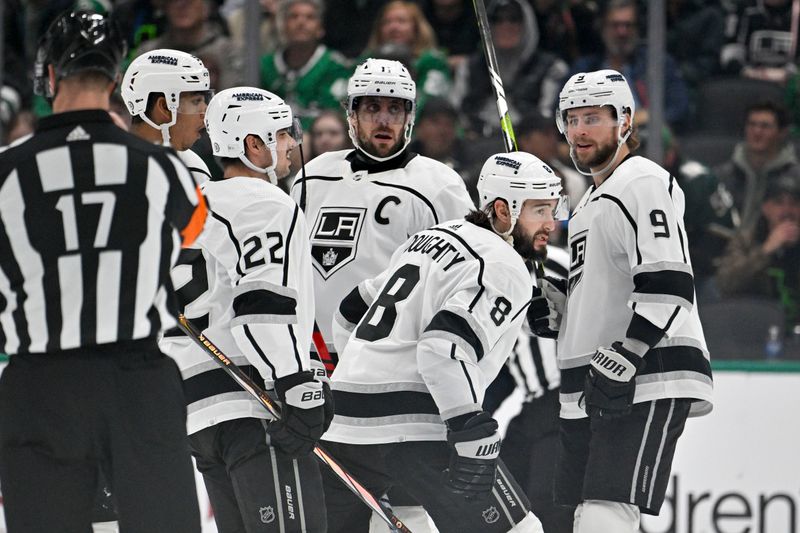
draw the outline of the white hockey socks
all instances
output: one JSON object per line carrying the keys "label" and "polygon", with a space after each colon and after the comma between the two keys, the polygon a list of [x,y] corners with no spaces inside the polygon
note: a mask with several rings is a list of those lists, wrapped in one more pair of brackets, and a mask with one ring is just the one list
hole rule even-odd
{"label": "white hockey socks", "polygon": [[578,506],[575,512],[574,533],[639,533],[640,513],[638,506],[624,503],[600,500],[587,500]]}

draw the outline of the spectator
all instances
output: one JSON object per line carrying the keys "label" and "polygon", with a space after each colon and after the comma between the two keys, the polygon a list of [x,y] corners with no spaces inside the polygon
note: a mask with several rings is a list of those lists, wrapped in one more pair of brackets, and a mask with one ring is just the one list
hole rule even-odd
{"label": "spectator", "polygon": [[561,141],[561,137],[554,121],[534,112],[523,117],[516,128],[516,136],[518,144],[520,150],[535,155],[548,164],[562,179],[562,185],[569,199],[571,208],[576,206],[588,188],[589,184],[587,179],[575,170],[573,166],[565,164],[559,157]]}
{"label": "spectator", "polygon": [[735,230],[738,215],[733,204],[733,195],[719,180],[709,167],[698,161],[685,158],[681,152],[679,142],[666,127],[663,132],[663,143],[665,151],[663,167],[676,178],[685,196],[684,224],[688,239],[693,272],[698,300],[714,299],[718,296],[714,287],[713,278],[716,267]]}
{"label": "spectator", "polygon": [[796,70],[795,62],[797,55],[796,37],[792,33],[792,14],[793,2],[786,0],[752,0],[745,5],[740,5],[737,16],[738,21],[734,35],[730,35],[730,42],[722,48],[720,58],[723,68],[729,72],[740,73],[742,76],[784,83]]}
{"label": "spectator", "polygon": [[340,111],[330,110],[324,110],[314,120],[310,128],[309,135],[310,139],[308,161],[323,153],[352,148],[352,144],[349,138],[347,123],[343,115]]}
{"label": "spectator", "polygon": [[531,0],[537,19],[542,50],[550,52],[571,64],[579,57],[590,53],[601,48],[602,44],[596,25],[600,10],[599,2],[591,0],[584,0],[576,2],[562,2],[555,0]]}
{"label": "spectator", "polygon": [[211,16],[217,5],[212,0],[169,0],[164,3],[167,26],[164,34],[141,44],[137,50],[138,55],[155,49],[166,48],[187,52],[200,58],[209,68],[212,89],[219,90],[243,84],[243,64],[240,50],[228,36],[224,35],[222,27],[216,22],[211,22]]}
{"label": "spectator", "polygon": [[129,45],[129,61],[138,55],[138,48],[142,43],[156,38],[165,32],[167,23],[163,8],[164,0],[118,0],[115,5],[113,11],[115,18],[120,21],[120,25]]}
{"label": "spectator", "polygon": [[424,106],[427,98],[433,96],[446,96],[451,88],[451,78],[448,63],[443,53],[437,49],[436,38],[430,24],[416,3],[403,0],[394,0],[385,5],[375,22],[363,59],[370,57],[379,57],[389,59],[398,59],[381,53],[383,47],[399,47],[408,51],[410,56],[410,64],[406,65],[414,77],[418,89],[417,100],[419,108]]}
{"label": "spectator", "polygon": [[723,11],[715,2],[704,0],[668,0],[667,5],[667,50],[677,62],[683,77],[689,87],[695,87],[701,82],[720,71],[719,58],[720,51],[725,41]]}
{"label": "spectator", "polygon": [[[259,51],[261,55],[273,53],[279,47],[279,34],[277,20],[277,13],[279,4],[279,0],[259,0],[260,12],[259,36],[260,46]],[[245,31],[247,12],[247,8],[244,4],[232,10],[226,18],[228,27],[232,38],[234,42],[242,51],[246,45],[245,38]]]}
{"label": "spectator", "polygon": [[347,57],[353,59],[359,56],[367,45],[372,26],[379,13],[388,0],[326,0],[323,26],[326,30],[324,44],[332,49],[339,51]]}
{"label": "spectator", "polygon": [[[636,111],[635,123],[641,128],[646,125],[649,117],[649,99],[646,81],[647,69],[647,44],[640,43],[639,26],[639,14],[636,0],[608,0],[602,20],[602,38],[604,46],[604,52],[579,58],[573,66],[572,73],[593,71],[608,68],[619,71],[624,75],[631,87],[635,99]],[[666,121],[673,129],[686,118],[689,108],[688,91],[677,64],[669,54],[664,59],[664,112]]]}
{"label": "spectator", "polygon": [[770,183],[760,207],[759,217],[755,227],[740,232],[732,241],[721,261],[717,274],[717,283],[724,296],[740,295],[759,296],[777,299],[784,305],[788,326],[798,322],[798,305],[800,301],[800,174],[784,175]]}
{"label": "spectator", "polygon": [[[487,7],[487,13],[494,42],[500,75],[502,79],[512,119],[515,123],[522,109],[533,109],[548,117],[553,117],[553,108],[561,82],[568,70],[567,64],[552,54],[538,50],[539,37],[534,12],[525,0],[492,0]],[[482,49],[473,54],[457,73],[454,100],[466,115],[469,122],[468,126],[473,133],[488,137],[499,131],[500,125],[496,108],[496,102]]]}
{"label": "spectator", "polygon": [[459,119],[457,111],[449,101],[443,98],[430,98],[421,110],[415,129],[415,138],[409,147],[412,151],[441,162],[451,168],[462,177],[473,200],[477,201],[477,182],[482,163],[486,159],[485,154],[475,152],[474,147],[468,145],[463,139],[459,138]]}
{"label": "spectator", "polygon": [[323,4],[318,0],[288,0],[280,6],[279,17],[284,46],[272,54],[264,56],[261,60],[261,84],[263,88],[281,97],[290,105],[305,128],[309,127],[314,118],[321,110],[338,108],[346,95],[347,80],[351,70],[341,55],[321,43],[325,32],[322,24],[323,16]]}
{"label": "spectator", "polygon": [[787,143],[788,131],[788,112],[782,104],[767,101],[750,106],[746,112],[745,138],[735,146],[731,159],[719,167],[716,172],[719,179],[733,195],[734,205],[740,216],[739,226],[745,230],[751,229],[758,218],[761,205],[767,185],[785,174],[795,172],[798,168],[798,161],[794,145]]}
{"label": "spectator", "polygon": [[476,20],[471,2],[467,0],[426,0],[422,5],[425,16],[433,29],[440,47],[447,56],[448,64],[453,72],[471,54],[480,48],[480,36]]}

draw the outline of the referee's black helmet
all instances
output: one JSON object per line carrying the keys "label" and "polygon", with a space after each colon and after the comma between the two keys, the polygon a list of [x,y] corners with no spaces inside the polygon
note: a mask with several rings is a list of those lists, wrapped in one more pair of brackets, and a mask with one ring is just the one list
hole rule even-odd
{"label": "referee's black helmet", "polygon": [[48,65],[53,65],[57,81],[80,72],[93,71],[106,75],[112,81],[117,80],[121,63],[127,52],[127,44],[116,22],[108,16],[88,11],[65,12],[54,20],[41,40],[37,54],[34,76],[35,80],[34,88],[36,93],[45,96],[51,96],[48,78]]}

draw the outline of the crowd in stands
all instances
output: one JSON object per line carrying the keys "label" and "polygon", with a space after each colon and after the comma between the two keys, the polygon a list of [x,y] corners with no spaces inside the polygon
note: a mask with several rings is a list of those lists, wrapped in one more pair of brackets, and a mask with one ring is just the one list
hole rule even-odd
{"label": "crowd in stands", "polygon": [[[800,73],[797,68],[800,5],[794,0],[666,0],[666,55],[664,59],[664,131],[648,131],[650,104],[647,82],[647,5],[645,0],[485,0],[498,63],[520,148],[549,161],[563,179],[574,206],[592,182],[574,170],[567,148],[553,121],[559,89],[571,73],[611,67],[625,74],[636,100],[636,123],[643,142],[660,135],[665,149],[663,164],[676,177],[686,196],[685,220],[700,304],[727,298],[768,298],[781,308],[786,320],[780,327],[789,334],[800,319],[800,167],[796,151],[800,137]],[[471,0],[259,0],[260,86],[287,99],[305,129],[305,159],[351,146],[342,106],[347,80],[356,65],[368,56],[402,60],[417,81],[418,103],[412,150],[448,164],[462,176],[474,195],[479,166],[489,154],[503,149],[498,116]],[[172,48],[196,54],[210,70],[212,87],[217,91],[245,83],[245,27],[248,14],[244,0],[3,0],[3,66],[0,90],[0,144],[8,144],[32,131],[38,118],[49,113],[49,103],[33,95],[31,81],[38,39],[56,15],[70,7],[116,13],[129,40],[129,61],[149,49]],[[747,97],[714,98],[710,88],[724,79],[724,92]],[[216,169],[205,136],[195,148]],[[129,119],[119,101],[119,119]]]}

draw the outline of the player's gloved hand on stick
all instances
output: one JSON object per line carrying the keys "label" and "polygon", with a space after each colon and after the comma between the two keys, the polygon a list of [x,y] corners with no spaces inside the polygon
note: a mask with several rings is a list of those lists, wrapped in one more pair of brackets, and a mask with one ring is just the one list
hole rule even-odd
{"label": "player's gloved hand on stick", "polygon": [[591,359],[589,368],[585,381],[584,393],[585,409],[589,417],[613,418],[629,414],[633,403],[635,391],[635,377],[637,373],[644,365],[643,358],[624,347],[621,342],[614,342],[610,348],[600,347]]}
{"label": "player's gloved hand on stick", "polygon": [[[447,484],[454,493],[469,497],[479,497],[490,493],[494,485],[501,440],[498,430],[498,424],[489,413],[483,411],[447,420],[448,427],[447,440],[451,450],[449,467],[446,472]],[[466,422],[459,423],[466,418]]]}
{"label": "player's gloved hand on stick", "polygon": [[294,457],[309,455],[324,432],[325,422],[325,412],[323,384],[314,379],[314,371],[303,371],[280,378],[275,381],[275,389],[282,404],[282,418],[271,423],[268,428],[272,443],[285,453]]}
{"label": "player's gloved hand on stick", "polygon": [[314,372],[316,380],[322,383],[325,403],[324,404],[324,418],[323,433],[327,430],[332,422],[334,415],[334,400],[330,384],[330,379],[323,363],[317,359],[311,358],[311,370]]}
{"label": "player's gloved hand on stick", "polygon": [[546,338],[557,338],[560,326],[561,319],[565,310],[567,294],[567,280],[548,276],[537,277],[537,285],[533,289],[531,304],[527,312],[528,321],[532,331],[539,337]]}

